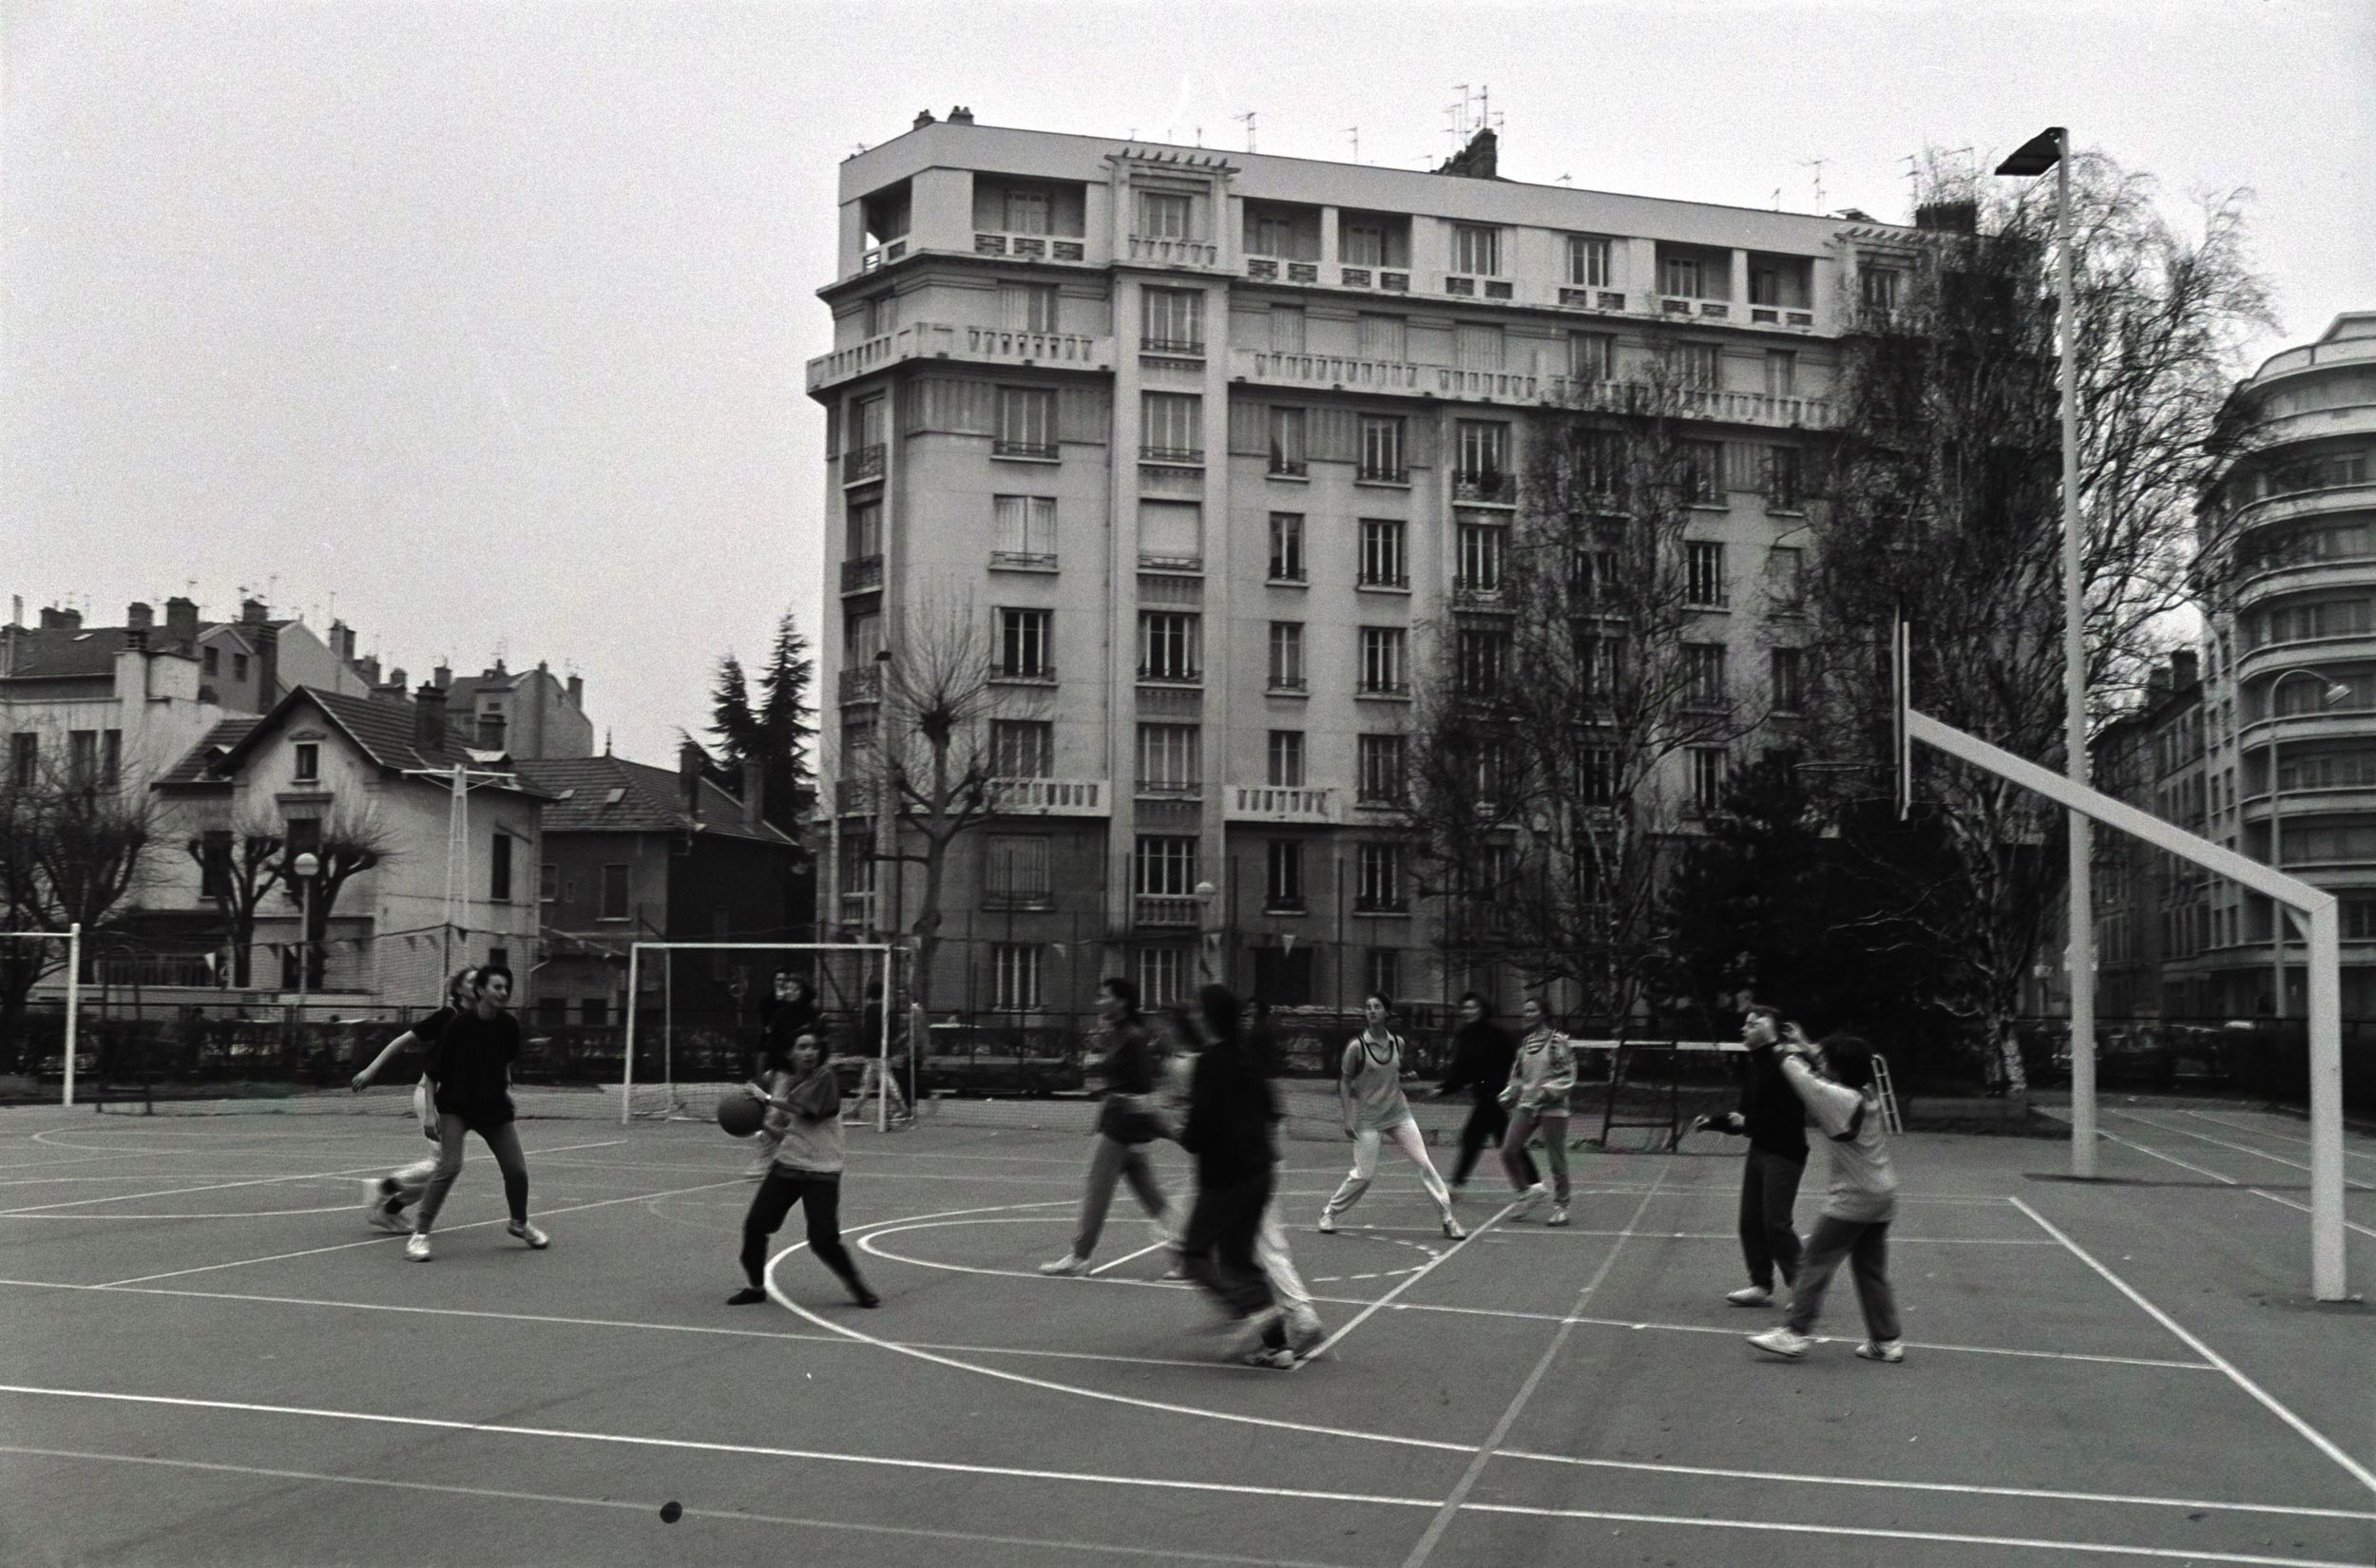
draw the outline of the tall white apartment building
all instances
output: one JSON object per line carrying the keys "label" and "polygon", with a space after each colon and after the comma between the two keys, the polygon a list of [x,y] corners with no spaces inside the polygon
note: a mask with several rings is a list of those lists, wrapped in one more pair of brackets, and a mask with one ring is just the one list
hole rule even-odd
{"label": "tall white apartment building", "polygon": [[[1794,681],[1796,662],[1776,655],[1771,583],[1807,544],[1799,497],[1771,488],[1772,455],[1823,428],[1837,340],[1861,302],[1886,304],[1913,252],[1913,232],[1881,223],[1510,182],[1494,177],[1490,132],[1435,173],[990,127],[961,110],[844,161],[836,277],[819,292],[834,316],[834,351],[810,362],[807,391],[829,411],[825,774],[863,787],[882,651],[956,616],[987,642],[1014,702],[996,725],[1000,817],[958,840],[945,900],[936,1006],[1079,1007],[1101,973],[1133,973],[1152,999],[1181,993],[1209,972],[1277,1003],[1355,1005],[1369,987],[1432,1001],[1471,982],[1443,970],[1436,916],[1388,832],[1422,641],[1452,616],[1516,514],[1530,417],[1549,406],[1591,405],[1666,366],[1722,464],[1691,527],[1707,638],[1733,649],[1734,679]],[[865,857],[866,790],[844,790],[825,918],[905,926],[921,879],[908,867],[895,920]],[[1721,788],[1720,756],[1691,759],[1687,790]]]}

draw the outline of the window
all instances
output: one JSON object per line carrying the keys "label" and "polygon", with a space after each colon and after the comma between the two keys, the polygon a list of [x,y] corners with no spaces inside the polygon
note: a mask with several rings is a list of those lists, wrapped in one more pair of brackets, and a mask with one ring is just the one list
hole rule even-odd
{"label": "window", "polygon": [[1900,298],[1903,273],[1894,267],[1866,266],[1859,270],[1860,297],[1868,309],[1885,313],[1896,309]]}
{"label": "window", "polygon": [[1365,975],[1368,991],[1391,998],[1400,994],[1400,951],[1390,948],[1370,948],[1365,954]]}
{"label": "window", "polygon": [[845,528],[846,560],[854,561],[880,556],[882,549],[882,507],[878,500],[850,505]]}
{"label": "window", "polygon": [[220,647],[209,645],[202,650],[202,665],[204,675],[211,677],[218,676],[220,668]]}
{"label": "window", "polygon": [[1576,287],[1607,288],[1610,283],[1610,240],[1604,238],[1570,235],[1566,240],[1568,284]]}
{"label": "window", "polygon": [[19,788],[30,788],[36,783],[39,767],[39,736],[36,732],[21,731],[11,736],[11,763],[14,785]]}
{"label": "window", "polygon": [[1616,350],[1617,340],[1615,335],[1596,333],[1569,333],[1568,337],[1569,347],[1570,375],[1579,380],[1608,381],[1617,379]]}
{"label": "window", "polygon": [[1403,628],[1364,626],[1360,628],[1360,671],[1358,691],[1364,694],[1399,696],[1406,694],[1405,660],[1407,635]]}
{"label": "window", "polygon": [[318,782],[320,775],[320,747],[318,742],[300,742],[293,745],[293,779],[299,782]]}
{"label": "window", "polygon": [[863,302],[860,309],[862,332],[865,337],[872,338],[888,335],[894,331],[896,324],[896,297],[888,292],[871,297]]}
{"label": "window", "polygon": [[1458,585],[1471,593],[1487,594],[1497,592],[1501,585],[1502,564],[1506,528],[1502,525],[1463,521],[1459,529]]}
{"label": "window", "polygon": [[233,890],[233,858],[235,851],[235,834],[229,830],[208,830],[202,835],[200,864],[201,872],[200,895],[204,898],[229,898]]}
{"label": "window", "polygon": [[1193,612],[1141,611],[1140,617],[1140,679],[1147,680],[1195,681],[1200,679],[1200,616]]}
{"label": "window", "polygon": [[1466,480],[1498,479],[1510,473],[1510,426],[1505,422],[1461,420],[1457,425],[1458,476]]}
{"label": "window", "polygon": [[582,998],[579,1004],[579,1020],[582,1026],[599,1027],[607,1025],[609,1019],[609,1004],[607,999],[599,997]]}
{"label": "window", "polygon": [[1192,200],[1187,194],[1142,190],[1138,193],[1139,237],[1148,239],[1186,239],[1191,238]]}
{"label": "window", "polygon": [[1673,345],[1671,364],[1677,384],[1686,389],[1711,391],[1720,388],[1722,347],[1712,343],[1688,342]]}
{"label": "window", "polygon": [[112,788],[120,784],[122,769],[122,743],[123,732],[119,729],[108,729],[101,732],[100,780],[102,787]]}
{"label": "window", "polygon": [[1271,581],[1299,583],[1304,582],[1303,514],[1274,512],[1270,514],[1270,557],[1268,576]]}
{"label": "window", "polygon": [[1272,730],[1267,735],[1267,783],[1273,787],[1300,788],[1305,785],[1305,737],[1302,732],[1292,730]]}
{"label": "window", "polygon": [[539,902],[549,905],[557,903],[561,896],[559,866],[547,859],[540,864]]}
{"label": "window", "polygon": [[1349,220],[1340,222],[1340,259],[1344,264],[1361,267],[1378,267],[1386,265],[1386,233],[1383,225],[1376,222]]}
{"label": "window", "polygon": [[1009,187],[1004,191],[1003,217],[1006,233],[1047,236],[1051,231],[1051,201],[1047,192],[1025,187]]}
{"label": "window", "polygon": [[1267,411],[1266,420],[1270,473],[1276,475],[1302,476],[1308,472],[1308,411],[1301,408],[1271,407]]}
{"label": "window", "polygon": [[1512,644],[1511,633],[1500,627],[1463,627],[1458,631],[1456,644],[1458,685],[1464,696],[1490,697],[1500,693],[1506,675]]}
{"label": "window", "polygon": [[1690,749],[1692,804],[1696,811],[1703,813],[1715,812],[1722,806],[1727,774],[1727,754],[1719,747],[1696,747]]}
{"label": "window", "polygon": [[1039,945],[1000,943],[993,945],[994,1009],[1011,1012],[1038,1010],[1042,1005],[1042,948]]}
{"label": "window", "polygon": [[1304,881],[1304,845],[1300,840],[1272,839],[1266,845],[1265,911],[1301,912],[1306,907]]}
{"label": "window", "polygon": [[1138,787],[1140,794],[1193,794],[1200,790],[1199,726],[1174,724],[1140,724],[1138,728]]}
{"label": "window", "polygon": [[1506,369],[1506,335],[1499,325],[1461,323],[1456,326],[1455,342],[1456,362],[1460,370],[1497,374]]}
{"label": "window", "polygon": [[488,965],[508,968],[508,948],[501,947],[489,947]]}
{"label": "window", "polygon": [[1306,351],[1306,313],[1303,307],[1278,304],[1273,304],[1269,310],[1270,346],[1274,353],[1299,354]]}
{"label": "window", "polygon": [[1293,258],[1296,252],[1293,220],[1286,215],[1277,213],[1250,212],[1247,224],[1247,241],[1249,254],[1259,257]]}
{"label": "window", "polygon": [[249,656],[244,653],[235,653],[233,660],[233,679],[243,681],[248,678],[249,668]]}
{"label": "window", "polygon": [[1452,272],[1462,274],[1495,276],[1501,272],[1501,229],[1487,225],[1455,224],[1452,238]]}
{"label": "window", "polygon": [[1365,480],[1406,483],[1408,477],[1405,460],[1404,421],[1400,416],[1363,415],[1360,422],[1360,462],[1358,477]]}
{"label": "window", "polygon": [[1721,443],[1702,441],[1684,441],[1679,444],[1683,467],[1684,500],[1690,505],[1719,506],[1723,504]]}
{"label": "window", "polygon": [[998,425],[992,449],[996,455],[1050,458],[1059,456],[1057,441],[1057,394],[1052,389],[1000,388],[998,393]]}
{"label": "window", "polygon": [[1405,908],[1402,886],[1401,846],[1390,843],[1364,842],[1356,847],[1356,888],[1355,909],[1360,912],[1401,912]]}
{"label": "window", "polygon": [[1139,834],[1134,858],[1134,891],[1140,896],[1185,897],[1193,894],[1196,879],[1196,855],[1198,841],[1194,836]]}
{"label": "window", "polygon": [[1203,458],[1200,396],[1171,392],[1143,392],[1142,399],[1141,457],[1148,460],[1200,463]]}
{"label": "window", "polygon": [[853,428],[855,433],[854,445],[859,448],[882,446],[887,438],[886,399],[880,394],[855,399],[853,405]]}
{"label": "window", "polygon": [[601,908],[600,918],[604,920],[627,920],[630,914],[629,881],[629,867],[624,864],[606,864],[602,869]]}
{"label": "window", "polygon": [[993,906],[1044,906],[1051,901],[1050,841],[1045,835],[989,834],[984,838],[983,883],[987,898]]}
{"label": "window", "polygon": [[1698,707],[1720,707],[1725,703],[1727,695],[1726,667],[1727,648],[1721,643],[1688,643],[1683,644],[1686,703]]}
{"label": "window", "polygon": [[1000,634],[1000,662],[996,674],[1006,679],[1052,679],[1052,611],[1044,609],[1000,608],[998,612]]}
{"label": "window", "polygon": [[1407,359],[1407,333],[1405,317],[1396,316],[1365,313],[1358,316],[1359,352],[1363,358],[1397,363]]}
{"label": "window", "polygon": [[96,731],[77,730],[68,733],[68,779],[71,787],[79,790],[92,788],[98,781],[98,736]]}
{"label": "window", "polygon": [[1406,736],[1395,734],[1365,734],[1357,737],[1357,801],[1366,804],[1392,804],[1401,801],[1405,787]]}
{"label": "window", "polygon": [[996,776],[1010,778],[1044,778],[1052,775],[1052,722],[1044,720],[992,719],[990,730],[993,769]]}
{"label": "window", "polygon": [[1772,650],[1772,704],[1774,712],[1781,714],[1796,714],[1803,710],[1805,696],[1805,651],[1798,648],[1776,648]]}
{"label": "window", "polygon": [[1775,545],[1769,550],[1768,575],[1772,583],[1772,598],[1776,613],[1797,613],[1804,605],[1804,548]]}
{"label": "window", "polygon": [[1664,295],[1687,297],[1700,297],[1704,293],[1705,271],[1703,262],[1696,257],[1667,257],[1661,258],[1659,267],[1660,290]]}
{"label": "window", "polygon": [[1058,290],[1054,285],[1002,282],[998,288],[1002,323],[1009,332],[1050,333],[1058,330]]}
{"label": "window", "polygon": [[1619,602],[1621,585],[1619,577],[1619,551],[1611,546],[1578,546],[1571,551],[1569,584],[1570,596],[1580,610]]}
{"label": "window", "polygon": [[1297,621],[1272,621],[1270,625],[1268,680],[1269,688],[1275,691],[1302,691],[1306,685],[1304,656],[1304,625]]}
{"label": "window", "polygon": [[1140,500],[1139,508],[1140,564],[1144,567],[1189,571],[1202,569],[1202,510],[1200,502]]}
{"label": "window", "polygon": [[1617,794],[1617,754],[1613,748],[1598,747],[1587,749],[1583,754],[1578,794],[1582,802],[1588,806],[1604,807],[1614,805]]}
{"label": "window", "polygon": [[1724,564],[1724,545],[1718,543],[1691,542],[1686,545],[1687,565],[1686,602],[1700,607],[1722,607],[1727,602]]}
{"label": "window", "polygon": [[1625,639],[1621,636],[1586,634],[1577,638],[1576,648],[1584,690],[1593,696],[1605,698],[1613,697],[1625,673]]}
{"label": "window", "polygon": [[1363,586],[1407,587],[1408,583],[1405,556],[1406,525],[1403,521],[1390,519],[1362,519],[1360,525],[1359,584]]}
{"label": "window", "polygon": [[1805,500],[1804,454],[1800,449],[1790,447],[1772,447],[1767,451],[1767,499],[1769,507],[1776,510],[1794,511],[1802,509]]}
{"label": "window", "polygon": [[1056,532],[1057,499],[1044,496],[1000,495],[993,497],[995,542],[991,560],[993,564],[1021,565],[1054,565],[1057,554]]}
{"label": "window", "polygon": [[1772,397],[1794,397],[1798,354],[1794,351],[1767,351],[1765,357],[1765,392]]}
{"label": "window", "polygon": [[1204,296],[1201,291],[1146,287],[1141,293],[1142,312],[1142,348],[1149,351],[1201,354],[1204,349],[1203,312]]}
{"label": "window", "polygon": [[498,831],[492,840],[489,867],[489,899],[494,902],[508,902],[511,896],[513,850],[514,841],[508,833]]}
{"label": "window", "polygon": [[1187,999],[1189,966],[1187,950],[1176,946],[1142,947],[1138,956],[1138,982],[1142,1006],[1151,1007]]}

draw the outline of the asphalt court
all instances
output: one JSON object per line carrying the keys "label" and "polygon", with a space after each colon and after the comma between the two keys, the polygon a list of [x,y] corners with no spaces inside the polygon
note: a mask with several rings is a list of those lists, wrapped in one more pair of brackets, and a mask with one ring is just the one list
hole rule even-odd
{"label": "asphalt court", "polygon": [[[1291,1142],[1281,1184],[1293,1250],[1333,1337],[1293,1373],[1238,1366],[1200,1295],[1172,1281],[1127,1191],[1119,1195],[1090,1279],[1039,1276],[1068,1240],[1087,1144],[1074,1134],[944,1127],[853,1138],[844,1230],[885,1307],[861,1312],[805,1251],[797,1211],[773,1248],[770,1305],[733,1310],[745,1151],[706,1126],[525,1122],[537,1214],[556,1244],[534,1254],[505,1235],[493,1164],[475,1146],[425,1267],[361,1224],[360,1179],[425,1148],[402,1119],[252,1116],[151,1121],[42,1109],[0,1116],[0,1560],[58,1563],[757,1562],[1734,1563],[2376,1562],[2376,1411],[2366,1394],[2373,1313],[2308,1303],[2307,1133],[2300,1121],[2243,1106],[2107,1100],[2102,1183],[2070,1183],[2060,1143],[1913,1135],[1898,1146],[1907,1187],[1891,1251],[1910,1356],[1897,1367],[1857,1361],[1853,1289],[1836,1285],[1807,1362],[1769,1362],[1742,1340],[1777,1316],[1721,1301],[1742,1274],[1733,1230],[1738,1144],[1694,1138],[1677,1157],[1576,1155],[1568,1227],[1517,1218],[1482,1170],[1459,1206],[1472,1238],[1447,1241],[1413,1175],[1391,1159],[1336,1236],[1312,1227],[1343,1170],[1331,1144]],[[2353,1283],[2376,1272],[2376,1140],[2351,1138]],[[1167,1189],[1188,1189],[1186,1163],[1167,1146],[1157,1160]]]}

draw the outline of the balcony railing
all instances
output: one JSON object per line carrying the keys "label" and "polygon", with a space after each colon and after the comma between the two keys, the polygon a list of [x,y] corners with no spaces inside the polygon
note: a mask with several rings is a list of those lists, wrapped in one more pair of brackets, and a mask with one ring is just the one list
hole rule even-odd
{"label": "balcony railing", "polygon": [[884,474],[886,448],[881,442],[851,449],[842,455],[842,481],[845,486],[882,479]]}
{"label": "balcony railing", "polygon": [[1074,816],[1104,816],[1110,814],[1104,780],[1031,777],[994,778],[989,785],[989,811],[1004,815]]}
{"label": "balcony railing", "polygon": [[1356,479],[1361,482],[1383,484],[1407,485],[1410,483],[1408,468],[1364,462],[1356,469]]}
{"label": "balcony railing", "polygon": [[1142,444],[1140,449],[1140,461],[1185,466],[1202,466],[1204,462],[1204,450],[1200,448],[1173,447]]}
{"label": "balcony railing", "polygon": [[1753,323],[1812,328],[1813,315],[1811,309],[1775,305],[1752,304],[1750,317]]}
{"label": "balcony railing", "polygon": [[1408,681],[1365,679],[1357,685],[1355,696],[1365,698],[1402,698],[1409,697],[1411,689]]}
{"label": "balcony railing", "polygon": [[1421,390],[1422,368],[1412,364],[1342,356],[1304,354],[1288,354],[1258,350],[1235,353],[1233,371],[1250,380],[1272,385],[1415,392]]}
{"label": "balcony railing", "polygon": [[1327,788],[1240,785],[1231,787],[1226,797],[1225,820],[1246,822],[1297,823],[1326,825],[1343,820],[1336,792]]}
{"label": "balcony railing", "polygon": [[1137,795],[1172,799],[1199,799],[1203,792],[1200,781],[1169,779],[1143,779],[1137,780],[1136,791]]}
{"label": "balcony railing", "polygon": [[847,559],[842,564],[840,572],[840,589],[845,594],[865,591],[880,587],[883,580],[883,559],[879,553]]}
{"label": "balcony railing", "polygon": [[1830,403],[1819,398],[1776,395],[1759,392],[1730,391],[1558,375],[1545,378],[1544,399],[1587,411],[1649,414],[1658,413],[1779,428],[1827,428],[1833,422]]}
{"label": "balcony railing", "polygon": [[1055,572],[1058,568],[1058,555],[1054,552],[1035,552],[994,549],[989,554],[989,564],[992,569],[1043,572]]}
{"label": "balcony railing", "polygon": [[1008,256],[1035,259],[1080,262],[1085,259],[1084,240],[1081,238],[993,231],[975,231],[974,253],[988,256]]}
{"label": "balcony railing", "polygon": [[1289,458],[1274,454],[1269,461],[1267,472],[1273,477],[1296,478],[1308,477],[1308,461],[1301,458]]}
{"label": "balcony railing", "polygon": [[1661,315],[1677,316],[1690,316],[1712,319],[1729,319],[1732,314],[1731,300],[1684,296],[1662,295],[1657,297]]}
{"label": "balcony railing", "polygon": [[1051,684],[1056,681],[1056,673],[1052,664],[1044,662],[1035,665],[1016,664],[1004,664],[993,666],[988,678],[991,681],[1005,683]]}
{"label": "balcony railing", "polygon": [[1113,339],[1074,334],[924,321],[913,323],[808,361],[806,385],[812,392],[904,361],[924,358],[949,358],[996,364],[1103,371],[1112,370]]}
{"label": "balcony railing", "polygon": [[1515,475],[1487,471],[1471,474],[1456,474],[1454,478],[1454,498],[1459,501],[1489,504],[1511,505],[1516,502],[1517,483]]}
{"label": "balcony railing", "polygon": [[1172,554],[1141,552],[1139,558],[1139,567],[1142,571],[1201,574],[1204,564],[1201,554],[1176,553]]}
{"label": "balcony railing", "polygon": [[885,241],[882,245],[869,248],[862,252],[861,273],[871,273],[903,258],[908,254],[909,242],[905,237]]}
{"label": "balcony railing", "polygon": [[1218,264],[1218,246],[1211,242],[1182,239],[1140,236],[1133,234],[1127,239],[1129,258],[1133,261],[1189,267],[1209,268]]}
{"label": "balcony railing", "polygon": [[1138,670],[1137,679],[1140,683],[1179,685],[1200,685],[1202,680],[1200,669],[1141,664]]}
{"label": "balcony railing", "polygon": [[838,895],[838,915],[840,923],[846,926],[871,928],[873,925],[875,900],[872,892],[845,892]]}
{"label": "balcony railing", "polygon": [[881,696],[881,674],[879,666],[871,662],[857,668],[839,671],[837,685],[838,701],[846,704],[879,700]]}
{"label": "balcony railing", "polygon": [[1141,352],[1167,354],[1201,356],[1207,351],[1203,339],[1177,338],[1154,335],[1142,335],[1140,342]]}
{"label": "balcony railing", "polygon": [[1625,309],[1626,295],[1622,292],[1588,287],[1561,287],[1558,292],[1558,300],[1562,306],[1607,311],[1621,311]]}
{"label": "balcony railing", "polygon": [[1140,893],[1134,896],[1133,912],[1135,926],[1140,927],[1195,927],[1199,925],[1201,900],[1192,895],[1164,895]]}
{"label": "balcony railing", "polygon": [[1306,679],[1300,675],[1293,676],[1273,675],[1267,679],[1266,693],[1273,695],[1300,696],[1308,695],[1308,686]]}
{"label": "balcony railing", "polygon": [[992,451],[995,456],[1055,460],[1060,458],[1060,447],[1054,442],[1032,442],[993,437]]}

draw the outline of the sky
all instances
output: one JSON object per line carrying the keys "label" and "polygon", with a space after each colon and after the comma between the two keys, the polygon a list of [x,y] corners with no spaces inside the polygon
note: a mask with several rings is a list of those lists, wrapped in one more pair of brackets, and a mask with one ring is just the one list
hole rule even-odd
{"label": "sky", "polygon": [[1751,206],[1907,217],[1908,154],[1967,147],[1986,164],[2048,123],[2158,179],[2174,211],[2201,191],[2250,187],[2256,249],[2285,323],[2252,356],[2316,336],[2341,310],[2376,308],[2376,9],[2360,0],[1959,0],[1953,4],[1365,4],[1013,5],[403,3],[0,4],[0,592],[120,624],[126,602],[186,593],[227,619],[245,590],[322,628],[335,616],[417,684],[438,661],[583,674],[590,717],[622,755],[666,764],[681,729],[701,732],[719,657],[762,658],[778,617],[822,623],[823,414],[803,394],[805,360],[827,350],[838,162],[960,103],[987,124],[1244,149],[1250,110],[1259,152],[1353,160],[1411,168],[1447,152],[1452,105],[1488,93],[1505,178]]}

